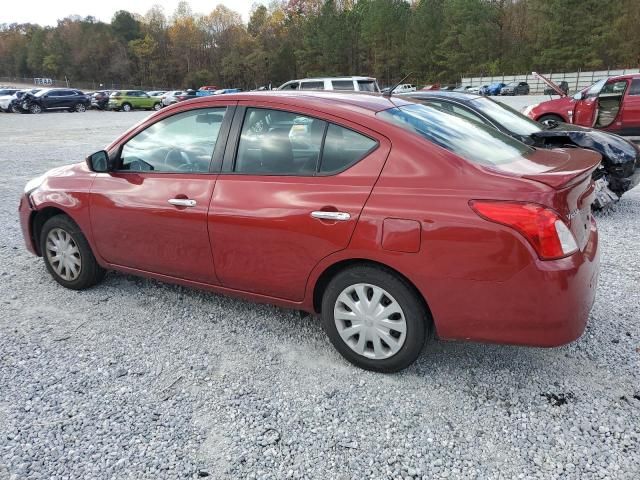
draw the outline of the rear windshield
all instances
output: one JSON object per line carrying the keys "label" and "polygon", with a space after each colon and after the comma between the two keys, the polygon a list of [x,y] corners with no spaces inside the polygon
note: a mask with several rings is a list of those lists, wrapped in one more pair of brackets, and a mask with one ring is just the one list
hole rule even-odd
{"label": "rear windshield", "polygon": [[379,118],[399,126],[428,140],[472,162],[485,165],[498,165],[511,162],[531,153],[533,149],[495,129],[421,104],[413,104],[378,112]]}

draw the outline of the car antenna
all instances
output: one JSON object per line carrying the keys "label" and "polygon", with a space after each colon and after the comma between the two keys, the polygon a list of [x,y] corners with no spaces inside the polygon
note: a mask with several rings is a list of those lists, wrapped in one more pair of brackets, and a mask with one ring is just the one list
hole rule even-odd
{"label": "car antenna", "polygon": [[404,77],[396,84],[391,88],[390,88],[388,92],[382,93],[383,97],[389,98],[391,97],[394,90],[400,85],[409,77],[414,73],[412,72],[411,72]]}

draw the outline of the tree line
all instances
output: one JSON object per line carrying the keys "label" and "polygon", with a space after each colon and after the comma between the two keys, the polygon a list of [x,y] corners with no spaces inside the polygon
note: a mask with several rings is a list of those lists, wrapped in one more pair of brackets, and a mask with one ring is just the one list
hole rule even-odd
{"label": "tree line", "polygon": [[629,67],[638,67],[640,60],[640,2],[635,0],[492,0],[276,0],[268,6],[255,6],[246,25],[238,13],[222,5],[205,14],[193,12],[188,2],[182,2],[169,15],[156,5],[143,15],[122,11],[116,12],[110,23],[72,16],[59,20],[56,26],[41,26],[34,24],[0,24],[0,76],[66,78],[73,82],[94,82],[167,87],[197,87],[211,84],[226,87],[254,88],[271,83],[275,86],[290,79],[313,76],[362,75],[376,76],[381,84],[390,84],[409,72],[415,74],[409,81],[415,83],[453,83],[463,75],[473,74],[492,75],[538,71],[567,71]]}

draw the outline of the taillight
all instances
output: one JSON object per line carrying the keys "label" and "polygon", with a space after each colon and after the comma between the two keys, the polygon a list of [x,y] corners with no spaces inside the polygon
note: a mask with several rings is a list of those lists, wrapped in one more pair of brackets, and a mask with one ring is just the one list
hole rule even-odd
{"label": "taillight", "polygon": [[565,257],[579,250],[574,237],[566,224],[556,212],[539,204],[518,202],[498,201],[472,200],[469,204],[478,215],[489,221],[507,226],[516,230],[525,237],[535,250],[541,260],[550,260]]}

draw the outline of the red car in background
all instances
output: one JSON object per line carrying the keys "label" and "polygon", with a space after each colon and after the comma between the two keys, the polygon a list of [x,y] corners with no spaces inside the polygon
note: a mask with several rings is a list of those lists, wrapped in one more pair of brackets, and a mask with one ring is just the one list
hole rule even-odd
{"label": "red car in background", "polygon": [[562,89],[543,76],[535,73],[540,78],[556,91],[561,98],[547,101],[528,107],[522,112],[538,122],[552,121],[570,123],[587,127],[596,128],[622,135],[640,135],[640,74],[634,74],[605,78],[569,97]]}
{"label": "red car in background", "polygon": [[492,128],[402,98],[350,93],[277,91],[220,95],[181,102],[152,115],[82,163],[59,167],[27,183],[19,208],[23,234],[29,251],[42,257],[52,278],[69,289],[84,289],[101,281],[107,268],[319,314],[330,341],[346,359],[363,368],[386,372],[401,370],[416,360],[432,328],[440,338],[556,347],[582,335],[594,297],[599,266],[598,234],[590,207],[595,192],[591,174],[600,162],[600,154],[576,148],[534,149]]}

